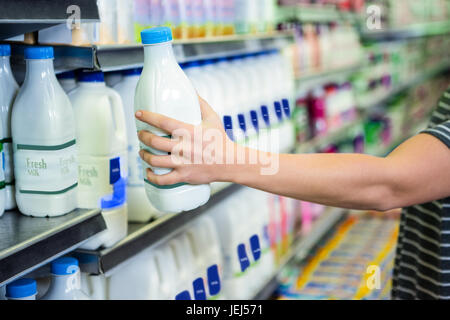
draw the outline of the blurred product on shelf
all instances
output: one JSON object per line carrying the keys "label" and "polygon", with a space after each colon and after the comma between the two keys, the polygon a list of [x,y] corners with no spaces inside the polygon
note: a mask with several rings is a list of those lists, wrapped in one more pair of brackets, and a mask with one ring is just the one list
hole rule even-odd
{"label": "blurred product on shelf", "polygon": [[76,73],[72,71],[68,71],[68,72],[61,73],[57,75],[57,78],[59,83],[65,92],[68,94],[69,92],[77,87],[77,82],[75,74]]}
{"label": "blurred product on shelf", "polygon": [[[288,266],[285,272],[284,280],[279,289],[279,299],[286,300],[361,299],[389,299],[396,241],[398,234],[398,220],[386,217],[361,214],[352,215],[338,227],[336,233],[327,241],[320,246],[315,255],[310,257],[308,262],[303,266],[294,265]],[[378,268],[380,272],[379,281],[373,280],[374,268]],[[368,286],[369,280],[373,287]]]}
{"label": "blurred product on shelf", "polygon": [[370,45],[366,48],[367,65],[355,74],[353,81],[355,88],[359,107],[363,108],[367,108],[388,97],[396,90],[406,84],[424,75],[424,73],[448,66],[450,59],[450,53],[444,48],[448,48],[450,44],[450,39],[445,36],[436,36],[420,39],[412,39],[400,42],[383,42]]}
{"label": "blurred product on shelf", "polygon": [[53,47],[29,47],[24,50],[27,67],[25,81],[20,89],[13,106],[11,123],[14,148],[14,170],[16,182],[16,199],[20,212],[26,215],[41,217],[62,215],[74,210],[77,206],[77,190],[78,180],[75,117],[70,101],[56,79],[53,67]]}
{"label": "blurred product on shelf", "polygon": [[317,24],[312,24],[308,23],[304,24],[291,24],[289,28],[294,28],[295,36],[295,41],[287,50],[291,51],[290,55],[293,63],[295,76],[297,79],[307,76],[341,69],[351,67],[360,66],[363,55],[363,52],[357,31],[351,24],[341,23]]}
{"label": "blurred product on shelf", "polygon": [[[149,111],[165,115],[183,122],[194,125],[200,124],[202,119],[198,96],[193,86],[175,59],[172,46],[172,33],[169,27],[157,27],[142,31],[145,58],[144,67],[136,89],[134,107],[136,112],[141,111]],[[151,182],[147,178],[147,171],[150,167],[147,163],[143,163],[145,187],[147,196],[154,207],[161,212],[177,213],[194,209],[206,203],[210,197],[210,185],[194,185],[182,184],[160,186]],[[162,137],[167,137],[168,133],[153,127],[137,119],[136,126],[138,131],[145,130]],[[167,155],[168,153],[153,149],[141,143],[141,149],[156,155]],[[162,175],[170,173],[172,169],[152,167],[152,171],[157,175]]]}
{"label": "blurred product on shelf", "polygon": [[55,260],[51,263],[51,281],[50,286],[45,294],[42,298],[42,300],[91,300],[81,289],[81,278],[78,260],[72,257],[63,257]]}
{"label": "blurred product on shelf", "polygon": [[10,62],[11,49],[9,44],[0,45],[0,95],[1,129],[2,127],[1,138],[2,151],[3,155],[1,161],[4,162],[0,169],[4,173],[0,173],[0,189],[3,191],[0,191],[0,217],[3,213],[4,209],[9,210],[16,207],[14,181],[13,158],[13,153],[11,129],[11,116],[13,103],[19,88],[15,80],[11,69]]}
{"label": "blurred product on shelf", "polygon": [[142,70],[143,69],[139,68],[137,69],[123,70],[121,80],[112,87],[117,91],[122,99],[127,133],[128,169],[127,190],[128,220],[134,222],[148,222],[152,217],[159,216],[163,213],[158,212],[151,204],[146,195],[145,191],[142,161],[139,155],[139,143],[135,121],[134,104],[134,95]]}

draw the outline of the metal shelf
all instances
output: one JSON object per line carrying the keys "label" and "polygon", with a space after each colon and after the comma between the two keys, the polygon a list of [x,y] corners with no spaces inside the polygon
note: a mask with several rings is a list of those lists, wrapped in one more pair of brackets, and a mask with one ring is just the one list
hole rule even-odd
{"label": "metal shelf", "polygon": [[[277,32],[268,34],[236,35],[201,39],[175,40],[173,43],[174,53],[179,63],[229,56],[259,51],[284,48],[285,44],[293,40],[293,32]],[[142,67],[144,62],[144,54],[142,45],[101,45],[85,46],[53,45],[55,54],[54,65],[56,73],[82,68],[100,70],[106,72]],[[12,63],[18,73],[24,72],[25,68],[23,53],[25,45],[21,44],[17,44],[12,46]]]}
{"label": "metal shelf", "polygon": [[242,187],[238,185],[233,184],[214,195],[213,195],[207,204],[195,210],[178,214],[170,214],[149,223],[136,224],[131,222],[128,227],[128,236],[117,244],[111,248],[96,251],[82,250],[76,250],[75,255],[88,262],[81,264],[82,271],[92,274],[101,274],[108,273],[123,262],[129,259],[143,250],[150,247],[155,246],[165,241],[170,238],[195,218],[205,213],[211,208],[241,188]]}
{"label": "metal shelf", "polygon": [[96,0],[60,0],[56,1],[50,0],[0,0],[0,35],[0,40],[5,39],[26,33],[32,32],[59,24],[66,24],[67,20],[71,15],[71,11],[67,12],[69,6],[74,5],[79,7],[81,15],[81,22],[99,21],[99,15]]}
{"label": "metal shelf", "polygon": [[36,218],[24,216],[17,211],[6,211],[0,221],[0,287],[5,284],[36,269],[52,260],[69,252],[94,235],[106,229],[106,224],[99,210],[84,210],[78,209],[73,212],[60,217],[50,218]]}
{"label": "metal shelf", "polygon": [[365,29],[361,31],[361,39],[368,41],[381,41],[398,40],[412,38],[424,37],[431,36],[442,35],[450,33],[450,24],[447,20],[443,22],[437,22],[415,25],[402,28],[390,29],[385,30],[381,31],[370,31]]}
{"label": "metal shelf", "polygon": [[283,259],[270,279],[258,292],[253,298],[252,300],[265,300],[269,299],[279,286],[279,276],[282,270],[291,262],[304,260],[314,248],[316,246],[320,243],[323,238],[325,238],[334,227],[346,217],[348,210],[336,208],[330,208],[324,212],[314,224],[312,230],[305,236],[301,237],[295,241],[289,253]]}

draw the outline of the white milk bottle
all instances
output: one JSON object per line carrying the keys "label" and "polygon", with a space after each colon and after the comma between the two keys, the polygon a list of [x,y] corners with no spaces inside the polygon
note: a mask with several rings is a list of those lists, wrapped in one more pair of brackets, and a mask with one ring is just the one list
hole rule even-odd
{"label": "white milk bottle", "polygon": [[155,252],[155,258],[157,270],[159,277],[160,281],[159,300],[174,300],[176,296],[177,285],[179,280],[179,276],[177,273],[177,269],[174,256],[172,251],[169,246],[165,244],[159,248]]}
{"label": "white milk bottle", "polygon": [[142,251],[132,258],[122,264],[113,272],[109,278],[109,298],[112,300],[155,300],[159,298],[160,278],[157,268],[155,259],[154,250],[151,248]]}
{"label": "white milk bottle", "polygon": [[[135,111],[142,110],[152,111],[190,124],[197,125],[201,123],[201,113],[198,98],[194,88],[176,61],[171,44],[172,38],[171,30],[165,26],[146,30],[141,33],[145,53],[144,68],[136,90],[135,103]],[[188,185],[183,183],[166,186],[159,186],[146,180],[145,188],[151,203],[159,210],[163,212],[171,212],[175,213],[194,209],[206,203],[210,196],[210,185]],[[137,130],[148,130],[160,136],[168,136],[168,133],[137,120]],[[154,173],[161,175],[169,173],[171,169],[153,168]],[[142,144],[142,148],[154,154],[162,155],[167,154],[150,148]],[[144,164],[145,170],[150,166]]]}
{"label": "white milk bottle", "polygon": [[42,217],[63,215],[77,208],[77,163],[75,127],[75,118],[70,101],[56,79],[53,68],[53,47],[30,47],[25,49],[25,56],[27,67],[25,79],[15,101],[12,113],[12,134],[14,149],[14,170],[16,182],[16,199],[19,209],[23,214]]}
{"label": "white milk bottle", "polygon": [[[6,191],[5,200],[5,208],[7,211],[16,207],[15,199],[13,163],[13,153],[11,133],[11,120],[12,106],[18,90],[18,86],[11,71],[10,62],[10,45],[0,45],[0,106],[2,130],[2,138],[1,143],[3,144],[4,160],[4,179],[6,186],[5,191],[0,191],[0,198],[2,198],[1,193]],[[0,208],[0,217],[3,212]]]}
{"label": "white milk bottle", "polygon": [[148,222],[152,217],[162,215],[151,204],[148,199],[145,192],[142,161],[139,155],[139,142],[137,134],[136,125],[134,114],[134,95],[136,88],[142,69],[131,69],[123,72],[123,77],[121,81],[113,87],[122,98],[127,132],[128,168],[127,193],[128,215],[128,220],[134,222]]}
{"label": "white milk bottle", "polygon": [[47,292],[41,300],[91,300],[81,289],[80,269],[78,264],[78,260],[72,257],[62,257],[55,260],[51,263],[51,272],[52,278],[50,286]]}
{"label": "white milk bottle", "polygon": [[37,290],[37,285],[34,279],[23,278],[14,281],[6,286],[6,298],[9,300],[36,300]]}
{"label": "white milk bottle", "polygon": [[69,71],[57,75],[57,78],[59,83],[65,92],[67,93],[76,88],[77,84],[77,83],[74,71]]}
{"label": "white milk bottle", "polygon": [[189,241],[187,234],[183,232],[182,234],[171,240],[170,240],[168,244],[174,255],[177,268],[177,273],[180,281],[177,286],[175,300],[192,300],[194,296],[193,288],[192,283],[195,278],[196,266],[194,259],[194,255],[193,250]]}
{"label": "white milk bottle", "polygon": [[78,208],[99,208],[102,197],[113,193],[113,185],[122,177],[127,178],[127,144],[125,120],[121,97],[112,89],[105,86],[103,72],[84,72],[80,74],[78,88],[69,94],[75,114],[78,156],[78,176],[79,180],[78,197]]}

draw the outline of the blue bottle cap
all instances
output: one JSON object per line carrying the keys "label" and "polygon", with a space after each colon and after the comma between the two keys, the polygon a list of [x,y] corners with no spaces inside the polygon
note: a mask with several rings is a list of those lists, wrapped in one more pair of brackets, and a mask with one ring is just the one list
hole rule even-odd
{"label": "blue bottle cap", "polygon": [[18,299],[32,296],[37,294],[37,288],[36,281],[33,279],[24,278],[22,279],[18,279],[11,283],[6,286],[6,296],[7,298],[11,298]]}
{"label": "blue bottle cap", "polygon": [[75,79],[75,72],[73,71],[67,71],[69,72],[65,72],[58,74],[57,73],[57,78],[60,79]]}
{"label": "blue bottle cap", "polygon": [[87,71],[81,71],[78,75],[78,81],[83,82],[104,82],[104,76],[103,72],[99,71],[93,71],[95,72]]}
{"label": "blue bottle cap", "polygon": [[203,63],[204,66],[209,65],[215,64],[217,62],[211,59],[207,59],[209,60],[204,60]]}
{"label": "blue bottle cap", "polygon": [[0,44],[0,56],[10,56],[11,54],[11,48],[9,44]]}
{"label": "blue bottle cap", "polygon": [[144,68],[134,68],[132,69],[124,70],[122,73],[123,76],[133,76],[138,75],[140,76],[142,72],[142,69]]}
{"label": "blue bottle cap", "polygon": [[72,257],[62,257],[55,260],[51,263],[51,273],[55,275],[68,275],[73,274],[77,272],[79,268],[78,267],[79,265],[78,260]]}
{"label": "blue bottle cap", "polygon": [[25,59],[53,59],[54,57],[54,52],[53,47],[29,47],[25,48],[24,53]]}
{"label": "blue bottle cap", "polygon": [[112,195],[108,195],[102,198],[101,201],[101,208],[104,209],[113,209],[124,205],[126,201],[126,181],[124,178],[120,178],[113,186],[113,190],[114,190]]}
{"label": "blue bottle cap", "polygon": [[144,30],[141,33],[142,44],[146,45],[162,43],[172,41],[173,38],[171,29],[167,27],[154,27],[156,28],[152,28]]}

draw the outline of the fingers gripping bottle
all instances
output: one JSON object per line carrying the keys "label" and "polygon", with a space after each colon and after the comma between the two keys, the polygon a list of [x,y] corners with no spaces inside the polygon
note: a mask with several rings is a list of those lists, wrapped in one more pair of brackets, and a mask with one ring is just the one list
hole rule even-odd
{"label": "fingers gripping bottle", "polygon": [[[198,125],[202,120],[198,97],[193,86],[176,61],[172,47],[172,34],[170,28],[164,27],[158,27],[145,30],[141,33],[145,53],[144,67],[136,89],[135,98],[135,111],[144,110],[155,112],[193,125]],[[159,186],[144,178],[147,196],[156,209],[162,212],[175,213],[194,209],[206,203],[210,196],[210,185],[190,185],[183,183],[166,186]],[[168,133],[140,121],[136,121],[137,131],[144,130],[149,131],[156,135],[170,137]],[[163,155],[168,153],[155,150],[146,146],[141,143],[141,148],[154,154]],[[170,173],[172,169],[152,168],[155,174],[162,175]],[[147,177],[146,170],[149,166],[144,162],[144,177]]]}

